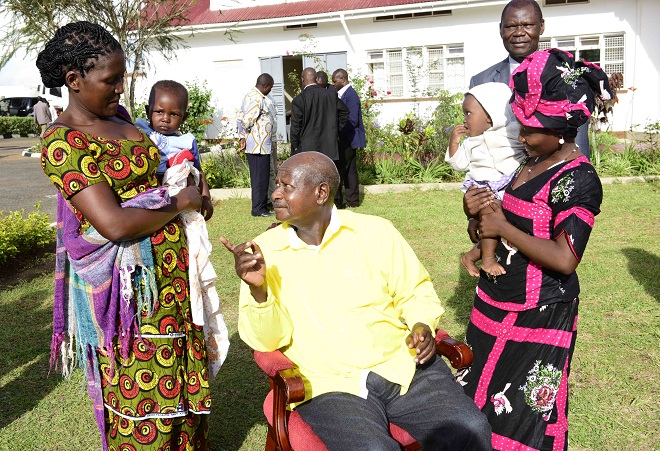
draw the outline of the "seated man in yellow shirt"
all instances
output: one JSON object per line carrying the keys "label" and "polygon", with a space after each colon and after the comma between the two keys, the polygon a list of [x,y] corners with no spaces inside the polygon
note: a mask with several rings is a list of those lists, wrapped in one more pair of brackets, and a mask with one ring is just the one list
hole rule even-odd
{"label": "seated man in yellow shirt", "polygon": [[485,417],[456,382],[444,361],[435,358],[434,331],[444,311],[434,290],[429,275],[405,240],[389,221],[381,218],[335,209],[333,202],[340,178],[332,160],[318,152],[305,152],[290,157],[279,169],[276,189],[272,197],[277,219],[284,223],[249,242],[235,246],[222,236],[221,241],[234,256],[236,273],[242,279],[238,328],[241,338],[254,349],[266,352],[280,349],[300,369],[305,385],[306,399],[294,407],[331,451],[356,449],[399,450],[399,445],[388,435],[388,421],[406,429],[426,450],[491,450],[491,431]]}

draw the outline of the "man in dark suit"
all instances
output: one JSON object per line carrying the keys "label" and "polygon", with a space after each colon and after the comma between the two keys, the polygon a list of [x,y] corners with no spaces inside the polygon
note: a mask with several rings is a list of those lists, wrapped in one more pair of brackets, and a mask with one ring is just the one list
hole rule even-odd
{"label": "man in dark suit", "polygon": [[503,44],[509,55],[506,59],[492,66],[472,77],[470,81],[470,88],[489,82],[500,82],[508,85],[511,73],[527,56],[538,50],[539,37],[544,33],[544,21],[540,7],[535,0],[512,0],[503,8],[500,25],[500,34]]}
{"label": "man in dark suit", "polygon": [[[544,31],[544,21],[540,5],[534,0],[512,0],[503,8],[500,25],[500,34],[503,44],[509,55],[506,59],[471,77],[469,88],[489,82],[496,82],[508,84],[511,74],[527,56],[538,50],[539,39]],[[584,155],[589,159],[590,151],[588,133],[588,125],[586,124],[578,129],[576,143]]]}
{"label": "man in dark suit", "polygon": [[343,128],[348,118],[349,112],[345,105],[339,100],[336,91],[320,88],[316,83],[316,71],[312,68],[305,68],[302,73],[302,81],[303,89],[301,93],[293,99],[290,126],[291,154],[307,151],[315,151],[325,154],[334,161],[339,161],[338,143],[337,143],[339,130]]}
{"label": "man in dark suit", "polygon": [[[345,103],[349,111],[349,117],[345,126],[340,130],[339,139],[339,170],[341,182],[345,189],[346,199],[346,205],[350,207],[359,207],[359,185],[356,155],[357,150],[366,146],[365,130],[362,117],[360,97],[349,82],[348,73],[343,69],[338,69],[333,72],[332,81],[341,101]],[[339,191],[339,206],[342,206],[341,185]]]}

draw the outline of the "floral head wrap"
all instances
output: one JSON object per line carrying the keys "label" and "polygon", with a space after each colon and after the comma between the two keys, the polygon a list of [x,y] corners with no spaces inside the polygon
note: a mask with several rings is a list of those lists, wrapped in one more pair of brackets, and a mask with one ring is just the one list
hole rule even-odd
{"label": "floral head wrap", "polygon": [[578,127],[586,123],[594,108],[594,95],[599,96],[603,100],[610,100],[612,96],[606,74],[600,67],[592,63],[579,61],[575,62],[572,54],[558,49],[550,49],[535,52],[528,56],[512,74],[509,86],[515,90],[511,104],[514,114],[521,123],[526,126],[551,129],[561,133],[575,136]]}

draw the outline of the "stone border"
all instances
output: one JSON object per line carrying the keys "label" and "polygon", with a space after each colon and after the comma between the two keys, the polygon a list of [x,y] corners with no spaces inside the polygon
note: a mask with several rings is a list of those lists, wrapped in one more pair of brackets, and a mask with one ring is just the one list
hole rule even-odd
{"label": "stone border", "polygon": [[29,134],[25,136],[23,136],[19,134],[7,134],[3,135],[0,135],[3,139],[22,138],[36,138],[40,136],[36,134]]}
{"label": "stone border", "polygon": [[22,156],[26,157],[35,158],[40,158],[41,156],[41,152],[29,152],[28,150],[24,150],[23,152],[22,150]]}
{"label": "stone border", "polygon": [[[442,183],[408,184],[374,185],[360,186],[360,191],[365,194],[373,194],[394,193],[414,191],[449,190],[460,189],[462,185],[461,181],[453,183]],[[210,191],[212,200],[214,201],[238,198],[251,198],[251,188],[231,188],[229,189],[211,189]],[[660,176],[649,175],[651,176],[617,177],[600,178],[603,185],[609,185],[618,183],[625,184],[639,182],[646,182],[652,180],[659,180]]]}

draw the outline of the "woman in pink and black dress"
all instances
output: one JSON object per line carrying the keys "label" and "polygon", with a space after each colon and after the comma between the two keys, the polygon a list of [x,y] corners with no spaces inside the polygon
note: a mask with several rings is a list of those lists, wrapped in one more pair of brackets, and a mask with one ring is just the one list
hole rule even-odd
{"label": "woman in pink and black dress", "polygon": [[499,450],[563,450],[568,446],[568,376],[577,333],[577,320],[580,288],[576,269],[583,255],[602,200],[602,188],[595,170],[575,144],[576,129],[587,121],[594,104],[594,94],[606,100],[611,95],[605,73],[595,65],[574,61],[571,55],[555,48],[529,55],[513,73],[510,85],[515,90],[511,106],[521,126],[519,139],[525,146],[529,156],[506,189],[501,208],[490,202],[493,195],[486,189],[471,189],[465,196],[466,211],[474,217],[480,208],[491,205],[495,212],[485,216],[477,231],[481,237],[501,237],[496,256],[507,273],[493,278],[481,272],[466,338],[474,353],[474,364],[457,375],[458,380],[488,418],[493,430],[493,448]]}

